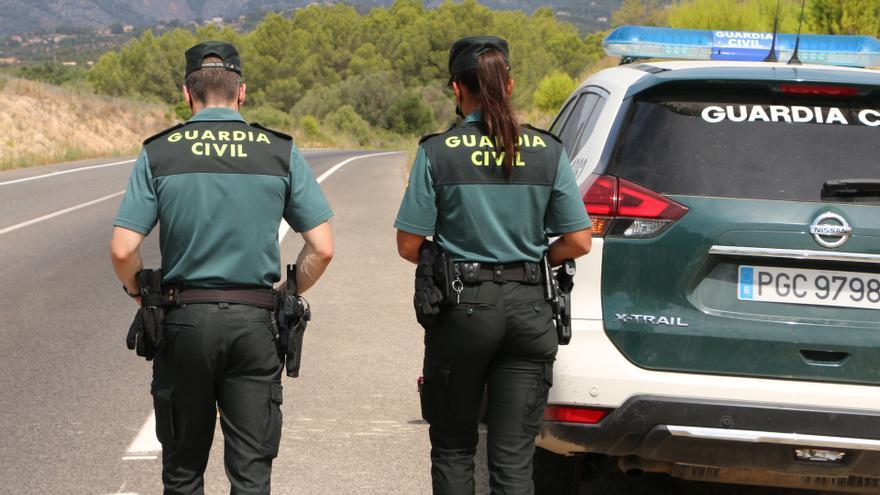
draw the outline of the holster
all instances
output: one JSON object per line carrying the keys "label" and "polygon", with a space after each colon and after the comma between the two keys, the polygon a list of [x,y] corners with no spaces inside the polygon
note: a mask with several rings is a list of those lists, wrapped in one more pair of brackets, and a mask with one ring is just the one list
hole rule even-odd
{"label": "holster", "polygon": [[162,270],[143,269],[136,274],[136,279],[138,283],[142,300],[141,307],[137,312],[126,337],[126,344],[129,349],[135,351],[138,356],[143,357],[148,361],[152,360],[158,351],[162,348],[165,338],[164,328],[165,302],[164,295],[162,291]]}
{"label": "holster", "polygon": [[573,259],[566,260],[555,270],[551,268],[546,254],[543,260],[543,269],[546,300],[550,303],[553,313],[553,318],[557,333],[559,345],[568,345],[572,337],[571,321],[572,317],[571,308],[571,294],[574,284],[574,276],[576,272],[576,265]]}
{"label": "holster", "polygon": [[417,321],[427,330],[434,328],[437,323],[441,305],[452,300],[451,278],[451,270],[453,265],[451,257],[440,249],[434,242],[425,240],[420,247],[419,258],[415,274],[415,287],[413,303]]}
{"label": "holster", "polygon": [[276,293],[275,323],[277,331],[276,341],[279,357],[285,364],[287,376],[294,378],[298,377],[302,358],[303,336],[308,323],[311,319],[310,308],[307,301],[297,294],[296,273],[296,264],[289,264],[287,268],[287,280],[285,289]]}

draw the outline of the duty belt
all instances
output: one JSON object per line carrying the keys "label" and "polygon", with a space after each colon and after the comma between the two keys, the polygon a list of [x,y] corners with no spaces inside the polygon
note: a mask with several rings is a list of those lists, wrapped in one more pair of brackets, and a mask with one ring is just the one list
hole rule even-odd
{"label": "duty belt", "polygon": [[275,294],[272,289],[260,288],[225,288],[209,289],[181,286],[164,288],[166,305],[179,305],[209,303],[217,303],[240,304],[253,306],[271,310],[275,310]]}
{"label": "duty belt", "polygon": [[504,264],[494,264],[475,262],[454,262],[456,273],[463,283],[469,283],[494,282],[498,283],[511,282],[517,282],[532,285],[538,285],[542,284],[540,264],[530,262],[520,262]]}

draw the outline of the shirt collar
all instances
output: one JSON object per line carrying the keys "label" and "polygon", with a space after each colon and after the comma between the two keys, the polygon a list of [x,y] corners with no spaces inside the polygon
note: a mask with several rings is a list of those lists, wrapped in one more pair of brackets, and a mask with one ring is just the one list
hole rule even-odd
{"label": "shirt collar", "polygon": [[481,109],[478,109],[473,111],[464,119],[464,123],[468,123],[481,121],[482,119],[482,114]]}
{"label": "shirt collar", "polygon": [[233,109],[225,107],[209,107],[203,109],[195,115],[189,119],[189,122],[206,121],[237,121],[246,122],[240,114],[239,112]]}

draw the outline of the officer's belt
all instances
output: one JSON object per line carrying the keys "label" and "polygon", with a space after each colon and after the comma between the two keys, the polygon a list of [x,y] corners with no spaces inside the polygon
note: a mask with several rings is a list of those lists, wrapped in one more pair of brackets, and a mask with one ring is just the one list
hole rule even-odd
{"label": "officer's belt", "polygon": [[272,289],[258,288],[225,288],[207,289],[183,286],[166,288],[166,305],[179,305],[209,303],[217,303],[240,304],[253,306],[271,310],[275,310],[275,294]]}
{"label": "officer's belt", "polygon": [[532,285],[540,285],[542,281],[540,264],[531,262],[519,262],[504,264],[492,264],[476,262],[455,262],[456,275],[460,278],[463,283],[469,283],[494,282],[498,283],[511,282],[517,282]]}

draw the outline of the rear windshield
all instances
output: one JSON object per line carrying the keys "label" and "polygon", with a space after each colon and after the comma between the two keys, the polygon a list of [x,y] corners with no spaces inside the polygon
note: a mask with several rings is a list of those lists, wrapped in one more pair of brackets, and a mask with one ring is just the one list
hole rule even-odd
{"label": "rear windshield", "polygon": [[823,183],[829,180],[860,178],[880,178],[880,101],[861,97],[803,97],[771,93],[769,89],[750,91],[737,90],[704,92],[679,91],[650,95],[635,101],[616,147],[609,169],[610,173],[643,185],[660,193],[690,195],[814,201],[819,201]]}

